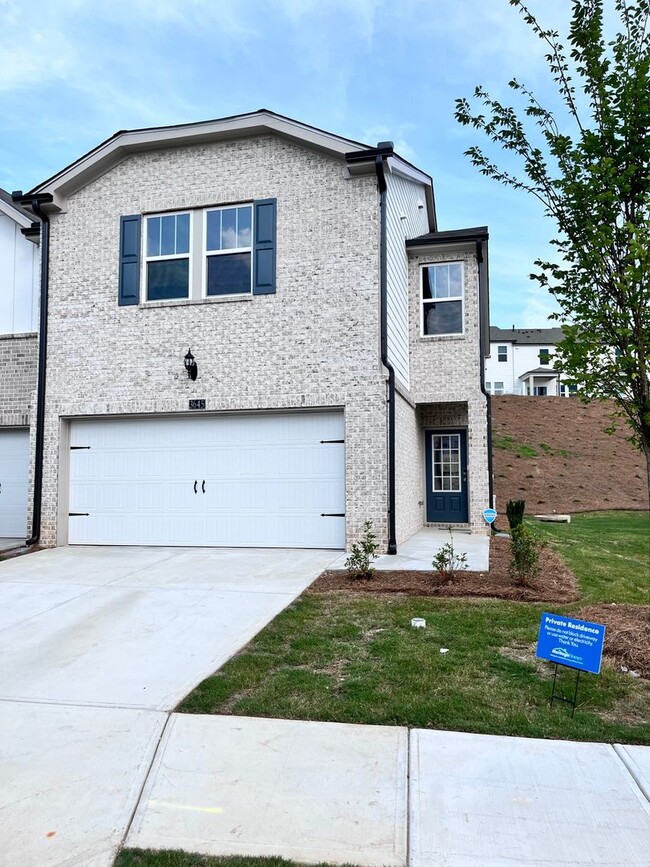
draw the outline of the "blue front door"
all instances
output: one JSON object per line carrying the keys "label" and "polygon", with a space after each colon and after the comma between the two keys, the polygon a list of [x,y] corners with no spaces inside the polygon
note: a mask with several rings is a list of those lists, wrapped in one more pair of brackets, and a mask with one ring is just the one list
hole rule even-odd
{"label": "blue front door", "polygon": [[467,436],[465,430],[455,430],[433,431],[425,431],[426,471],[426,484],[427,490],[426,501],[427,521],[437,523],[468,523],[467,465]]}

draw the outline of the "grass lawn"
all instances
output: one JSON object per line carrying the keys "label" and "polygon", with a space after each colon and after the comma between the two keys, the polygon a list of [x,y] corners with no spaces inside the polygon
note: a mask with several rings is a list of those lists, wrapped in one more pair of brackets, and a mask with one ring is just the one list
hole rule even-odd
{"label": "grass lawn", "polygon": [[[178,851],[160,851],[133,849],[122,851],[116,861],[114,867],[298,867],[297,863],[278,857],[250,857],[234,856],[212,857]],[[310,867],[328,867],[328,865],[321,864]]]}
{"label": "grass lawn", "polygon": [[600,512],[573,516],[571,524],[554,524],[531,522],[550,542],[563,557],[578,579],[585,604],[609,602],[650,605],[650,519],[647,512]]}
{"label": "grass lawn", "polygon": [[[534,657],[540,612],[549,606],[496,600],[431,598],[385,594],[307,593],[278,617],[221,670],[198,686],[179,706],[179,712],[214,713],[433,728],[507,735],[650,744],[650,681],[625,675],[606,662],[600,675],[582,674],[575,717],[571,718],[569,708],[561,703],[548,707],[553,666]],[[586,604],[608,601],[639,603],[648,602],[648,515],[628,512],[578,516],[571,525],[543,525],[541,529],[574,568],[584,597],[576,604],[551,606],[556,613],[574,613]],[[571,670],[560,668],[559,682],[567,695],[571,693],[575,675]],[[426,618],[427,628],[419,631],[409,626],[413,616]]]}

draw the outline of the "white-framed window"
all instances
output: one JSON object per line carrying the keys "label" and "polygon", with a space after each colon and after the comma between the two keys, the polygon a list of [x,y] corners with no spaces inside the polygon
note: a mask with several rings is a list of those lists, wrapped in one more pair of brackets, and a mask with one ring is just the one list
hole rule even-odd
{"label": "white-framed window", "polygon": [[207,209],[205,213],[205,228],[204,239],[205,261],[204,295],[208,297],[248,293],[252,292],[252,271],[251,267],[253,210],[251,204]]}
{"label": "white-framed window", "polygon": [[191,247],[191,237],[192,215],[190,211],[171,214],[164,214],[147,216],[145,224],[144,261],[147,300],[164,300],[188,298],[190,293]]}
{"label": "white-framed window", "polygon": [[550,352],[549,348],[540,348],[539,353],[539,357],[540,365],[549,365],[550,361]]}
{"label": "white-framed window", "polygon": [[497,358],[498,362],[507,362],[508,358],[508,349],[507,345],[497,346]]}
{"label": "white-framed window", "polygon": [[491,394],[492,392],[492,384],[490,381],[486,381],[485,386],[485,388],[488,394]]}
{"label": "white-framed window", "polygon": [[463,333],[464,312],[463,307],[464,285],[464,270],[462,262],[445,262],[422,265],[422,287],[421,302],[422,336],[458,335]]}
{"label": "white-framed window", "polygon": [[495,381],[494,384],[494,395],[503,395],[504,393],[504,382],[499,382]]}
{"label": "white-framed window", "polygon": [[145,301],[159,301],[182,299],[200,299],[213,297],[252,294],[253,203],[240,204],[179,212],[145,215],[143,247]]}

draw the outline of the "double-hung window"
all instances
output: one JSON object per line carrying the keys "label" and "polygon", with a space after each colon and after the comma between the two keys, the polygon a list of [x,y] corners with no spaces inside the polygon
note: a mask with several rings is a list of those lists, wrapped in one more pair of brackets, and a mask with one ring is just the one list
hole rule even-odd
{"label": "double-hung window", "polygon": [[145,239],[145,262],[147,293],[147,300],[163,300],[189,298],[190,287],[191,214],[186,212],[147,217]]}
{"label": "double-hung window", "polygon": [[507,352],[508,348],[506,344],[501,346],[498,346],[497,350],[498,362],[507,362]]}
{"label": "double-hung window", "polygon": [[549,348],[540,348],[539,355],[540,365],[549,365],[550,361],[550,352]]}
{"label": "double-hung window", "polygon": [[463,262],[450,262],[425,265],[422,269],[422,336],[463,334],[463,297],[464,291]]}
{"label": "double-hung window", "polygon": [[205,295],[209,297],[247,293],[252,292],[251,265],[252,243],[252,204],[241,206],[210,209],[205,212]]}

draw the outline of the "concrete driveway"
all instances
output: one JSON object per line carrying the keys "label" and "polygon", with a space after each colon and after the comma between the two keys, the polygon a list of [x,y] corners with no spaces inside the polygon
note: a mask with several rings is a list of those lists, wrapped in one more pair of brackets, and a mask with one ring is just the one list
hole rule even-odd
{"label": "concrete driveway", "polygon": [[331,551],[246,549],[94,548],[51,549],[0,563],[0,761],[0,866],[86,865],[109,867],[124,834],[170,711],[189,690],[228,659],[305,589],[337,554]]}

